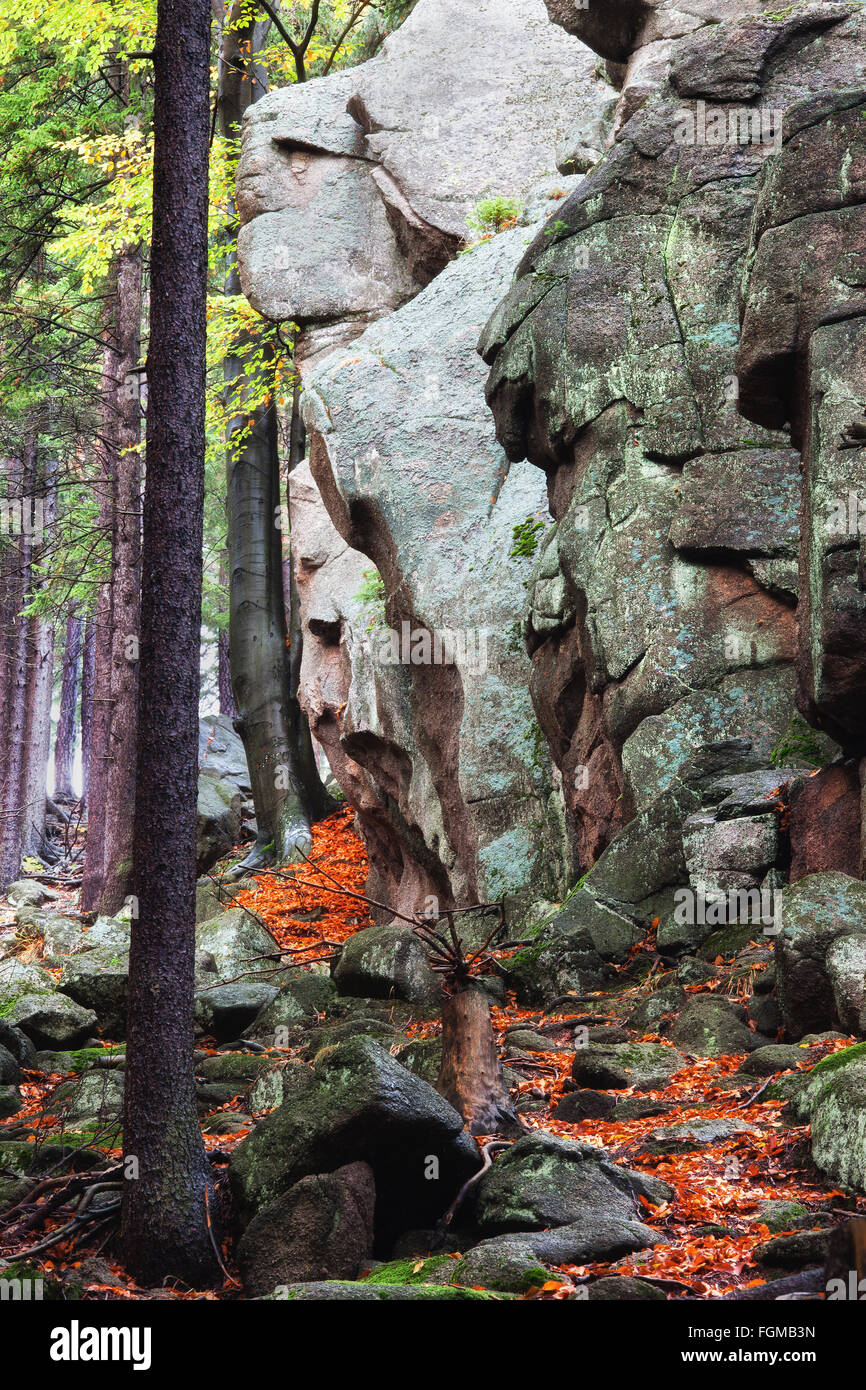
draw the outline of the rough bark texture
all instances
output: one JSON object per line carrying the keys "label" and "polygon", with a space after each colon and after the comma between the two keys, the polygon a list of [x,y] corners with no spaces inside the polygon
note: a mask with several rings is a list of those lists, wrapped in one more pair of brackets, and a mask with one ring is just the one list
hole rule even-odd
{"label": "rough bark texture", "polygon": [[[239,873],[271,859],[282,863],[310,850],[310,822],[331,808],[316,769],[310,738],[296,695],[300,656],[291,662],[283,581],[283,541],[276,521],[281,507],[276,411],[273,394],[269,404],[251,409],[244,404],[243,343],[238,343],[238,355],[228,355],[224,365],[227,398],[236,412],[228,428],[227,477],[228,546],[230,573],[230,649],[231,683],[237,708],[236,727],[244,743],[253,790],[258,829],[257,843]],[[225,138],[236,139],[244,111],[266,92],[266,73],[249,59],[261,46],[262,24],[226,30],[222,44],[219,99],[220,127]],[[230,265],[225,292],[235,295],[241,291],[236,265]],[[250,432],[242,444],[234,443],[235,432],[248,425]]]}
{"label": "rough bark texture", "polygon": [[154,59],[154,207],[148,371],[149,393],[141,612],[141,648],[137,792],[133,854],[139,917],[133,922],[129,974],[129,1006],[123,1128],[125,1156],[137,1159],[138,1176],[124,1187],[122,1235],[125,1265],[139,1281],[153,1284],[171,1274],[201,1285],[217,1272],[209,1226],[210,1179],[194,1103],[193,1018],[198,716],[205,431],[204,419],[210,8],[206,0],[159,0]]}
{"label": "rough bark texture", "polygon": [[76,711],[77,707],[82,646],[82,620],[79,605],[74,601],[70,606],[67,618],[59,712],[54,750],[54,799],[73,800],[75,795],[72,783],[72,772],[76,739]]}
{"label": "rough bark texture", "polygon": [[481,988],[469,979],[444,1000],[442,1012],[442,1060],[437,1086],[438,1091],[462,1114],[472,1134],[481,1135],[501,1132],[503,1128],[513,1128],[516,1120],[503,1079],[490,1017],[489,1000]]}

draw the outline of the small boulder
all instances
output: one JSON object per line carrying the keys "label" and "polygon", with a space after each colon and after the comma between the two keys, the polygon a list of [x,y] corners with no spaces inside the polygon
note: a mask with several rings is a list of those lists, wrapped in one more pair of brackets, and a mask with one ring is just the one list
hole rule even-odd
{"label": "small boulder", "polygon": [[6,1017],[6,1021],[24,1032],[39,1049],[63,1050],[79,1046],[92,1034],[98,1020],[94,1010],[86,1009],[61,993],[27,994],[17,999]]}
{"label": "small boulder", "polygon": [[255,1216],[237,1245],[237,1258],[247,1296],[256,1297],[272,1292],[277,1286],[296,1281],[357,1278],[372,1251],[375,1190],[373,1171],[366,1162],[354,1162],[327,1174],[307,1175]]}
{"label": "small boulder", "polygon": [[415,1002],[433,1001],[441,996],[440,984],[430,965],[427,953],[418,936],[411,928],[402,926],[378,926],[357,932],[347,940],[333,972],[334,981],[340,994],[365,998],[395,998]]}
{"label": "small boulder", "polygon": [[21,1078],[19,1064],[15,1057],[0,1043],[0,1084],[8,1086],[16,1085]]}
{"label": "small boulder", "polygon": [[478,1146],[465,1132],[463,1119],[434,1089],[400,1065],[392,1055],[367,1038],[353,1038],[325,1052],[315,1068],[315,1083],[306,1091],[285,1101],[276,1111],[262,1120],[231,1156],[229,1176],[241,1218],[248,1220],[308,1174],[326,1172],[359,1159],[369,1163],[375,1173],[377,1197],[377,1239],[388,1248],[402,1231],[421,1225],[435,1225],[463,1182],[479,1168]]}
{"label": "small boulder", "polygon": [[199,991],[195,997],[194,1019],[198,1025],[221,1042],[241,1037],[260,1012],[275,1000],[279,992],[277,987],[263,982],[240,981]]}
{"label": "small boulder", "polygon": [[129,964],[128,955],[120,954],[105,946],[95,946],[93,949],[72,958],[62,971],[58,989],[78,1004],[93,1011],[104,1036],[111,1039],[121,1039],[125,1036]]}
{"label": "small boulder", "polygon": [[502,1234],[518,1231],[522,1232],[577,1223],[591,1229],[610,1219],[628,1223],[637,1217],[637,1203],[629,1176],[608,1159],[604,1151],[592,1145],[564,1139],[544,1131],[536,1131],[520,1139],[496,1161],[478,1185],[475,1201],[475,1216],[478,1229],[485,1234]]}
{"label": "small boulder", "polygon": [[702,1057],[728,1056],[753,1051],[768,1043],[767,1039],[749,1029],[744,1020],[745,1010],[711,994],[692,998],[681,1012],[670,1031],[670,1039],[686,1053]]}
{"label": "small boulder", "polygon": [[754,1077],[765,1077],[796,1069],[808,1056],[808,1051],[794,1045],[775,1044],[757,1048],[744,1060],[739,1069],[741,1074]]}
{"label": "small boulder", "polygon": [[572,1078],[583,1086],[605,1089],[620,1089],[655,1090],[666,1086],[671,1077],[687,1065],[685,1057],[678,1050],[660,1043],[628,1043],[609,1046],[590,1044],[576,1052],[572,1068]]}

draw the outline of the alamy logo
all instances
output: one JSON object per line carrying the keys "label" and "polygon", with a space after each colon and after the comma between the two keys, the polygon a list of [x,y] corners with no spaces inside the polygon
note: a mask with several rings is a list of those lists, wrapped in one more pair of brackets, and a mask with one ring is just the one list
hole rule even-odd
{"label": "alamy logo", "polygon": [[780,891],[765,889],[731,889],[727,891],[708,891],[683,888],[675,890],[673,918],[677,925],[702,925],[751,924],[760,926],[764,935],[778,935],[782,928],[782,895]]}
{"label": "alamy logo", "polygon": [[486,671],[488,663],[488,632],[484,629],[438,629],[432,632],[425,627],[413,628],[408,621],[402,621],[399,633],[393,629],[382,630],[377,634],[378,662],[384,665],[456,665],[475,675]]}
{"label": "alamy logo", "polygon": [[716,108],[708,111],[706,101],[699,100],[694,111],[684,109],[677,113],[677,126],[674,136],[675,144],[682,146],[772,146],[777,150],[781,148],[783,137],[783,111],[772,108]]}
{"label": "alamy logo", "polygon": [[41,1301],[43,1297],[43,1279],[17,1278],[0,1278],[0,1301]]}
{"label": "alamy logo", "polygon": [[31,541],[40,541],[44,533],[44,503],[42,498],[0,498],[0,535],[21,536]]}
{"label": "alamy logo", "polygon": [[151,1365],[151,1350],[152,1332],[150,1328],[134,1327],[104,1327],[80,1326],[78,1320],[72,1320],[69,1327],[54,1327],[51,1332],[50,1358],[57,1362],[94,1361],[119,1362],[131,1362],[134,1370],[148,1370]]}

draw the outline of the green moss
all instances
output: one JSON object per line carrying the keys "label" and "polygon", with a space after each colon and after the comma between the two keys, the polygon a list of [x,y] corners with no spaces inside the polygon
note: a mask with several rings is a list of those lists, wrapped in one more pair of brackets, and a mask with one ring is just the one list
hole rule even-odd
{"label": "green moss", "polygon": [[[446,1255],[430,1257],[423,1259],[419,1257],[389,1262],[380,1266],[359,1282],[381,1285],[423,1285],[431,1282],[434,1276],[451,1275],[456,1272],[457,1261]],[[438,1277],[433,1281],[439,1284],[452,1283],[451,1278]]]}
{"label": "green moss", "polygon": [[841,1050],[826,1057],[816,1064],[809,1074],[809,1079],[819,1079],[831,1074],[853,1062],[866,1059],[866,1041]]}

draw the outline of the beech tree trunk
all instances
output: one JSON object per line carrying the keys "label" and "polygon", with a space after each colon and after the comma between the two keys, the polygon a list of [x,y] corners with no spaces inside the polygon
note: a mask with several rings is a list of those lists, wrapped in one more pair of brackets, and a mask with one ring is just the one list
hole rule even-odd
{"label": "beech tree trunk", "polygon": [[[244,344],[238,343],[238,353],[228,355],[223,366],[227,401],[235,412],[228,429],[227,474],[228,555],[230,574],[230,653],[231,683],[237,710],[235,726],[244,743],[256,811],[258,834],[255,847],[235,872],[239,876],[267,863],[292,861],[311,848],[311,822],[332,808],[318,774],[308,733],[289,667],[288,634],[283,585],[283,544],[278,523],[281,505],[275,391],[267,405],[251,408],[245,403]],[[241,28],[225,28],[221,52],[219,94],[220,129],[225,138],[236,139],[244,110],[267,91],[266,74],[250,57],[261,48],[265,25],[251,22]],[[230,265],[225,288],[229,295],[241,291],[235,263]],[[242,426],[250,429],[243,443],[232,443]],[[233,22],[242,10],[237,0],[228,14]]]}
{"label": "beech tree trunk", "polygon": [[[54,625],[44,617],[33,615],[28,621],[28,677],[27,710],[22,777],[23,824],[22,847],[25,854],[51,859],[45,840],[47,773],[50,754],[51,714],[54,671]],[[42,504],[44,535],[49,534],[56,517],[57,497],[56,482],[57,466],[55,460],[48,460],[36,469],[36,489]],[[44,586],[45,578],[32,569],[30,586],[33,597]],[[38,562],[45,537],[34,543],[33,562]]]}
{"label": "beech tree trunk", "polygon": [[95,669],[95,629],[93,615],[88,615],[84,628],[81,683],[80,714],[81,755],[82,763],[82,799],[87,806],[89,792],[93,697]]}
{"label": "beech tree trunk", "polygon": [[[238,715],[231,684],[228,629],[218,632],[218,668],[217,673],[218,679],[219,713],[233,719]],[[221,564],[219,574],[221,588],[226,585],[228,577]]]}
{"label": "beech tree trunk", "polygon": [[[33,546],[27,533],[23,531],[4,547],[7,589],[4,600],[6,614],[4,652],[3,707],[0,711],[3,759],[3,777],[0,789],[0,893],[19,875],[24,839],[23,783],[24,778],[29,656],[28,650],[29,620],[21,616],[29,586]],[[25,442],[21,459],[12,461],[6,493],[8,498],[25,503],[33,494],[36,472],[36,440],[32,438]]]}
{"label": "beech tree trunk", "polygon": [[113,524],[111,617],[110,686],[111,698],[103,850],[103,872],[98,911],[112,916],[124,903],[131,886],[137,735],[138,659],[140,611],[142,470],[137,447],[140,436],[140,408],[137,376],[133,370],[138,364],[142,302],[142,267],[139,247],[128,247],[119,258],[117,281],[116,374],[119,381],[116,426],[117,458]]}
{"label": "beech tree trunk", "polygon": [[193,1047],[198,722],[204,490],[210,0],[159,0],[154,55],[154,175],[147,441],[141,605],[140,682],[133,881],[139,914],[132,927],[123,1127],[126,1180],[123,1194],[122,1241],[125,1266],[140,1282],[152,1285],[173,1274],[201,1287],[218,1271],[211,1229],[212,1184],[196,1112]]}
{"label": "beech tree trunk", "polygon": [[72,774],[76,737],[76,718],[82,645],[82,621],[78,604],[73,601],[69,608],[63,657],[60,702],[54,750],[54,800],[73,800],[75,795],[72,784]]}
{"label": "beech tree trunk", "polygon": [[138,247],[128,247],[117,257],[112,273],[113,294],[103,368],[103,424],[100,523],[110,533],[111,573],[100,591],[95,624],[95,662],[86,856],[81,899],[82,911],[116,912],[129,894],[135,778],[141,540],[141,464],[136,449],[140,434],[140,410],[135,369],[138,363],[142,293],[141,255]]}
{"label": "beech tree trunk", "polygon": [[489,1000],[481,987],[470,978],[456,984],[451,995],[445,997],[442,1012],[442,1061],[436,1089],[462,1114],[472,1135],[486,1135],[510,1131],[520,1126],[504,1082],[490,1016]]}

